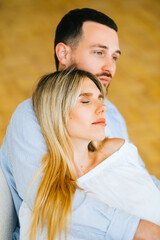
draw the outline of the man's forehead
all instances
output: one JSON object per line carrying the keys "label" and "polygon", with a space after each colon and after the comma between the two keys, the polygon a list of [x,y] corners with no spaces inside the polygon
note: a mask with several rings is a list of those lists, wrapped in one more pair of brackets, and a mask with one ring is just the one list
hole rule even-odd
{"label": "man's forehead", "polygon": [[99,30],[100,31],[106,32],[107,31],[111,31],[112,33],[112,31],[117,34],[117,32],[112,28],[104,24],[92,21],[85,21],[82,26],[83,33],[84,32],[86,32],[90,30],[94,30],[94,32]]}
{"label": "man's forehead", "polygon": [[91,21],[85,21],[82,28],[82,36],[80,40],[81,44],[85,44],[89,45],[90,48],[99,46],[104,49],[107,49],[111,47],[112,46],[117,53],[120,54],[121,54],[120,50],[119,49],[119,42],[117,32],[113,29],[107,26],[106,25]]}
{"label": "man's forehead", "polygon": [[99,40],[104,41],[111,41],[116,44],[119,44],[118,36],[117,32],[113,29],[103,24],[102,24],[95,22],[89,21],[85,21],[82,27],[82,36],[81,40],[87,40],[89,39],[93,41]]}

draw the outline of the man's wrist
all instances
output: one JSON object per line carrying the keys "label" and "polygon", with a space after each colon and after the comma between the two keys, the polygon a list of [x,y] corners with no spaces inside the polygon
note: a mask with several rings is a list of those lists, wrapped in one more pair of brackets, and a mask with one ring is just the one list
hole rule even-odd
{"label": "man's wrist", "polygon": [[135,234],[133,240],[160,240],[160,226],[157,225],[151,222],[144,220],[140,220],[140,221]]}

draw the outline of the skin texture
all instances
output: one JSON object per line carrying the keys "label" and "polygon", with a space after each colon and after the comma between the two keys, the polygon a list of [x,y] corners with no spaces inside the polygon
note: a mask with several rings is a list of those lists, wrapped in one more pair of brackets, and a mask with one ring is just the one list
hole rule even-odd
{"label": "skin texture", "polygon": [[[79,68],[90,72],[98,76],[98,78],[102,81],[106,88],[106,92],[109,85],[116,71],[116,62],[120,54],[119,44],[118,40],[118,36],[116,32],[112,29],[104,25],[98,23],[92,22],[85,22],[82,27],[83,33],[81,37],[77,47],[73,49],[69,46],[62,43],[58,43],[55,50],[59,61],[59,71],[73,64]],[[150,222],[144,220],[140,220],[140,222],[138,226],[133,240],[160,240],[160,227]],[[75,156],[77,159],[77,163],[89,156]],[[82,146],[79,147],[82,148]]]}

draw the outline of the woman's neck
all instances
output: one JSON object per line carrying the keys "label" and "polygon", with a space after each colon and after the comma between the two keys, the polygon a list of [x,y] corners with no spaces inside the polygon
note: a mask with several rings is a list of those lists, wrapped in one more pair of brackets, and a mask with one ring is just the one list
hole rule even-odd
{"label": "woman's neck", "polygon": [[79,177],[85,174],[90,168],[92,164],[94,159],[93,160],[93,155],[90,151],[89,153],[88,146],[89,142],[82,141],[78,140],[79,141],[73,140],[75,141],[72,141],[74,156],[74,160],[75,166],[77,173],[77,177]]}

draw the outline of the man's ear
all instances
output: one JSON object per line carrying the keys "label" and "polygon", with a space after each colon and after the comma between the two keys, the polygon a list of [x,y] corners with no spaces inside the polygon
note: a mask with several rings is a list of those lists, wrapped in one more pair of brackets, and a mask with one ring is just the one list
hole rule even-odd
{"label": "man's ear", "polygon": [[71,47],[61,42],[57,44],[55,50],[57,57],[59,61],[59,70],[69,67],[71,63]]}

